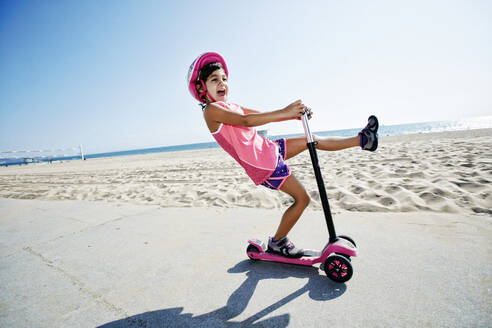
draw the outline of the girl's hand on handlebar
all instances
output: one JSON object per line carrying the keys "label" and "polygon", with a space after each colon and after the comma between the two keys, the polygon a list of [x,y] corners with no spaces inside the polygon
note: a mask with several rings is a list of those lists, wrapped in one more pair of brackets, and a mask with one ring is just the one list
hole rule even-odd
{"label": "girl's hand on handlebar", "polygon": [[[296,119],[300,120],[305,111],[307,110],[311,113],[310,109],[303,104],[301,100],[297,100],[284,108],[283,110],[287,116],[287,119]],[[310,117],[310,114],[307,115]]]}

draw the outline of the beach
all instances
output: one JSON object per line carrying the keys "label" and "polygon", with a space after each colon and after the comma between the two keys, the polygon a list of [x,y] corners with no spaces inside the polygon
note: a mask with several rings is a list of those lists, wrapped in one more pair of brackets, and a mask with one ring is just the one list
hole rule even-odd
{"label": "beach", "polygon": [[[320,269],[249,260],[245,253],[248,237],[265,238],[272,233],[291,200],[280,192],[254,185],[235,161],[221,149],[213,149],[0,167],[0,327],[325,327],[329,325],[351,327],[490,327],[492,323],[491,289],[492,285],[492,129],[474,130],[381,137],[378,150],[374,153],[353,149],[335,152],[318,152],[337,232],[351,236],[357,242],[358,256],[353,258],[354,276],[344,284],[333,283]],[[326,243],[327,234],[309,154],[306,152],[286,162],[313,198],[310,205],[289,236],[301,247],[315,249]]]}
{"label": "beach", "polygon": [[[492,129],[473,130],[381,137],[379,149],[373,153],[354,148],[335,152],[318,152],[323,176],[333,211],[380,212],[413,212],[424,211],[471,214],[476,213],[492,214]],[[49,200],[78,200],[118,202],[165,207],[193,207],[283,209],[291,203],[290,197],[282,193],[255,186],[236,162],[221,149],[198,150],[105,158],[4,167],[0,168],[0,197],[7,198]],[[293,173],[305,187],[312,198],[310,209],[322,210],[308,151],[287,161]]]}

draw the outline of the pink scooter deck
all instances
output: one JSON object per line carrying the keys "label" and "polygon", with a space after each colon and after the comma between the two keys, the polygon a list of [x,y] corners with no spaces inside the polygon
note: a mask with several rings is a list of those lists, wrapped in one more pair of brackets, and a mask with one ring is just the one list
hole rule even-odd
{"label": "pink scooter deck", "polygon": [[353,257],[357,256],[357,248],[345,239],[340,239],[333,243],[327,244],[322,252],[320,251],[306,250],[305,254],[310,256],[304,256],[300,258],[290,258],[266,251],[267,249],[265,245],[261,240],[255,239],[250,239],[247,243],[256,247],[260,252],[250,251],[246,254],[253,260],[263,260],[270,261],[293,264],[311,266],[318,263],[324,263],[324,262],[330,254],[337,253]]}

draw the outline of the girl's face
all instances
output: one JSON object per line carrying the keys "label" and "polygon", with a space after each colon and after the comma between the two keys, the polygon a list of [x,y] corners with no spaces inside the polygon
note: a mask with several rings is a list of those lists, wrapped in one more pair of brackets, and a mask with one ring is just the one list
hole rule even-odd
{"label": "girl's face", "polygon": [[[209,93],[215,101],[226,101],[228,96],[228,82],[227,77],[223,69],[216,69],[207,79],[205,84]],[[207,97],[208,99],[208,94]]]}

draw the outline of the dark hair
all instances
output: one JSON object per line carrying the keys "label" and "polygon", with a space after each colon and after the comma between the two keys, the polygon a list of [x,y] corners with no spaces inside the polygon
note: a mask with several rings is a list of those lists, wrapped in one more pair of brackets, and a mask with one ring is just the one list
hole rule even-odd
{"label": "dark hair", "polygon": [[202,67],[199,73],[198,80],[201,80],[205,82],[210,75],[215,71],[219,69],[223,69],[223,67],[221,63],[219,62],[213,62],[207,64]]}

